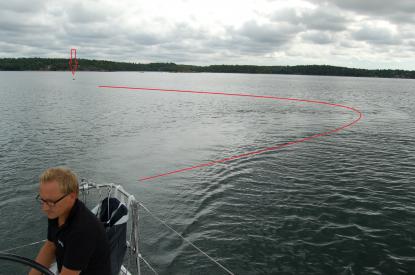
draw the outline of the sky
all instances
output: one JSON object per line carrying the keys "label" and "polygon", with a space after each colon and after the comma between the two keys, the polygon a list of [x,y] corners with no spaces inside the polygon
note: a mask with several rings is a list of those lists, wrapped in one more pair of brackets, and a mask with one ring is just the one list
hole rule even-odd
{"label": "sky", "polygon": [[99,59],[140,63],[159,62],[170,62],[195,65],[229,64],[264,65],[288,65],[321,64],[372,69],[396,69],[415,70],[415,0],[409,0],[250,0],[58,0],[0,0],[0,57],[48,57],[69,58],[71,48],[76,48],[78,58]]}

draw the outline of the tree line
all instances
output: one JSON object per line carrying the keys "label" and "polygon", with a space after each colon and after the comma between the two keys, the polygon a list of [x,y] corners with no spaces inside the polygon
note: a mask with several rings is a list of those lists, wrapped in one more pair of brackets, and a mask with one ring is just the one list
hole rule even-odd
{"label": "tree line", "polygon": [[[286,74],[309,75],[344,76],[361,77],[403,78],[415,79],[415,71],[382,69],[373,70],[324,65],[307,65],[285,66],[266,66],[244,65],[212,65],[206,66],[184,65],[172,63],[134,63],[84,59],[79,59],[78,71],[103,71],[107,72],[118,71],[144,71],[175,72],[200,72],[223,73],[237,73],[260,74]],[[69,60],[58,58],[0,58],[0,71],[69,71]]]}

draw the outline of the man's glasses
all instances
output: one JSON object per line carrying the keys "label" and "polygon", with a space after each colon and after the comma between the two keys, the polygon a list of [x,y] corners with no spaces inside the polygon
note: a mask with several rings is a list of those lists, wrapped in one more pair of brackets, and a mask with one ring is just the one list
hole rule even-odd
{"label": "man's glasses", "polygon": [[53,207],[60,201],[65,198],[65,197],[70,194],[66,194],[62,196],[62,197],[54,201],[46,200],[42,199],[39,194],[36,197],[36,201],[37,201],[41,204],[45,204],[49,207]]}

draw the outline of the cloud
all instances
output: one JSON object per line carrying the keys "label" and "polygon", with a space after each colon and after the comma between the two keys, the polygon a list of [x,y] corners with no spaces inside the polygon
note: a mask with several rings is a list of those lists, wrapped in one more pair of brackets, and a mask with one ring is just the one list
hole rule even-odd
{"label": "cloud", "polygon": [[29,2],[22,0],[0,1],[0,57],[66,57],[72,47],[77,48],[79,57],[120,61],[147,62],[171,62],[202,65],[217,64],[245,64],[268,65],[303,64],[310,62],[314,64],[326,64],[330,62],[337,65],[371,66],[388,55],[392,61],[391,66],[415,69],[415,59],[413,55],[415,36],[415,1],[352,0],[348,1],[332,0],[293,0],[288,2],[281,0],[212,0],[208,1],[162,0],[125,0],[121,1],[101,0],[33,0]]}
{"label": "cloud", "polygon": [[339,10],[335,8],[331,7],[318,7],[311,9],[299,9],[291,8],[283,10],[279,10],[275,12],[272,16],[272,20],[277,21],[283,20],[292,24],[303,26],[305,29],[316,30],[342,31],[346,29],[348,21],[344,16],[338,15],[341,14]]}
{"label": "cloud", "polygon": [[398,33],[391,28],[378,26],[376,24],[366,25],[368,24],[362,26],[356,31],[351,34],[353,38],[359,41],[363,41],[373,44],[398,45],[401,44],[402,40]]}
{"label": "cloud", "polygon": [[411,14],[415,13],[415,2],[411,0],[396,0],[392,1],[384,0],[367,0],[363,1],[359,0],[350,0],[346,1],[338,0],[331,0],[325,2],[330,3],[342,8],[358,12],[362,12],[368,14],[391,14],[402,13]]}
{"label": "cloud", "polygon": [[285,43],[288,43],[298,31],[298,28],[287,24],[277,24],[273,23],[265,24],[259,24],[255,21],[246,22],[235,34],[238,34],[240,37],[245,38],[250,42],[255,44],[268,45],[272,47],[277,47]]}
{"label": "cloud", "polygon": [[328,0],[324,1],[318,0],[308,0],[309,2],[314,3],[318,5],[329,5],[334,6],[342,10],[352,11],[353,12],[360,15],[364,15],[379,18],[387,19],[396,22],[415,22],[415,1],[411,0],[394,0],[392,1],[386,0]]}
{"label": "cloud", "polygon": [[15,0],[11,1],[0,1],[0,10],[10,12],[27,14],[28,13],[34,13],[44,10],[47,5],[49,1],[48,0],[42,1],[44,0],[31,0],[30,2],[23,0]]}
{"label": "cloud", "polygon": [[62,11],[63,15],[68,17],[68,21],[73,23],[80,24],[89,24],[97,22],[104,22],[108,20],[111,15],[111,11],[104,8],[106,7],[96,5],[90,2],[83,1],[81,2],[74,2],[72,3]]}
{"label": "cloud", "polygon": [[334,41],[332,34],[328,32],[319,31],[315,31],[311,30],[313,31],[308,31],[303,33],[301,36],[302,39],[316,44],[329,44]]}

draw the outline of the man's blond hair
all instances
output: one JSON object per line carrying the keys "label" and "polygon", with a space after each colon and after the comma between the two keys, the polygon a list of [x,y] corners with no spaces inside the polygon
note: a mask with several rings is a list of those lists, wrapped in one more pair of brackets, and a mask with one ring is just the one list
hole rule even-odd
{"label": "man's blond hair", "polygon": [[64,194],[69,194],[73,192],[75,192],[78,196],[79,190],[79,188],[78,179],[75,173],[73,173],[70,169],[62,167],[54,167],[46,170],[41,174],[40,179],[40,184],[53,181],[57,181],[60,191]]}

